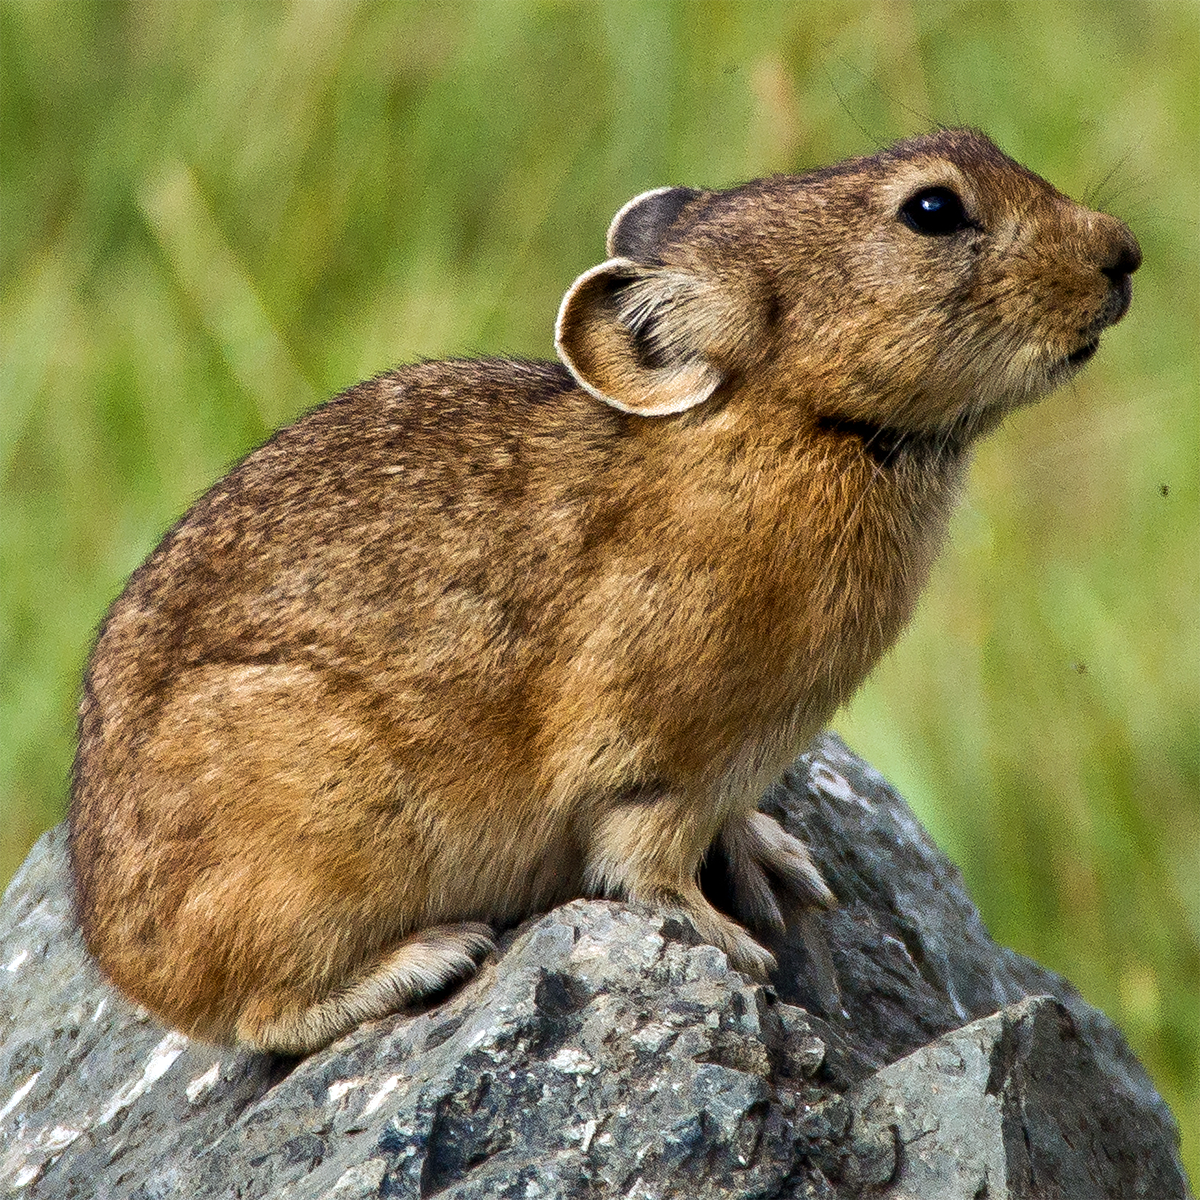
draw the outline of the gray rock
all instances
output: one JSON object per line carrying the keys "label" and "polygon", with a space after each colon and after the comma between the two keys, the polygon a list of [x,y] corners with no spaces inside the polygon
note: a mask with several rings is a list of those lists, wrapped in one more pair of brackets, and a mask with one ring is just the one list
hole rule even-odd
{"label": "gray rock", "polygon": [[877,1073],[851,1094],[856,1119],[852,1142],[893,1147],[891,1194],[950,1200],[960,1197],[1003,1196],[1055,1200],[1059,1197],[1180,1195],[1184,1186],[1169,1155],[1156,1155],[1152,1149],[1163,1132],[1159,1118],[1130,1103],[1108,1104],[1115,1091],[1094,1048],[1082,1037],[1068,1009],[1050,996],[1030,998],[949,1033]]}
{"label": "gray rock", "polygon": [[[835,738],[825,737],[763,802],[808,841],[843,906],[820,917],[796,913],[775,947],[782,962],[773,988],[753,985],[673,914],[607,902],[574,902],[509,932],[476,977],[435,1006],[372,1023],[303,1061],[240,1053],[195,1043],[162,1028],[106,987],[86,955],[70,915],[63,829],[45,835],[5,894],[0,924],[0,1187],[39,1198],[316,1197],[571,1198],[881,1197],[950,1200],[1187,1197],[1173,1120],[1116,1029],[1058,977],[990,942],[954,868],[939,854],[902,800]],[[723,894],[719,861],[705,879],[715,899]]]}

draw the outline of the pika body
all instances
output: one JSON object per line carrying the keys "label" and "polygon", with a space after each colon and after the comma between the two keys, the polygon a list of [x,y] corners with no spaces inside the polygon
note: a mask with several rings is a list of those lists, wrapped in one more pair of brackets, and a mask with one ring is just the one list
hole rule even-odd
{"label": "pika body", "polygon": [[[580,895],[626,898],[677,909],[740,970],[764,979],[774,959],[753,935],[782,928],[781,902],[819,907],[835,902],[802,843],[756,809],[759,797],[857,687],[908,621],[940,543],[975,439],[1075,374],[1128,307],[1141,249],[1124,223],[1075,203],[973,130],[946,129],[805,174],[767,178],[719,192],[672,186],[638,195],[615,214],[604,260],[571,284],[557,317],[557,363],[493,359],[409,365],[357,385],[271,437],[200,498],[133,575],[103,621],[84,679],[69,820],[77,914],[88,946],[111,982],[163,1021],[196,1038],[302,1054],[469,974],[499,928]],[[710,904],[696,878],[710,850],[728,862],[735,920]]]}

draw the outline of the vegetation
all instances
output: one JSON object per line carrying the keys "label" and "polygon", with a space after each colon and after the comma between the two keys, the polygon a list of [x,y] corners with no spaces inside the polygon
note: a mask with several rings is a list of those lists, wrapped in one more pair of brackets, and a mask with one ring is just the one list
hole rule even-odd
{"label": "vegetation", "polygon": [[278,423],[360,378],[414,357],[501,351],[548,357],[557,300],[576,273],[599,260],[608,218],[633,193],[668,182],[722,184],[837,159],[937,123],[974,123],[1058,185],[1127,219],[1146,250],[1132,312],[1075,385],[1011,422],[981,450],[947,550],[913,629],[838,725],[900,787],[962,869],[995,937],[1065,974],[1121,1024],[1181,1120],[1190,1170],[1200,1176],[1200,746],[1197,685],[1200,546],[1197,175],[1200,8],[1184,3],[851,2],[568,3],[564,0],[278,4],[0,0],[0,881],[11,875],[37,834],[64,814],[78,676],[95,625],[128,574],[192,498]]}

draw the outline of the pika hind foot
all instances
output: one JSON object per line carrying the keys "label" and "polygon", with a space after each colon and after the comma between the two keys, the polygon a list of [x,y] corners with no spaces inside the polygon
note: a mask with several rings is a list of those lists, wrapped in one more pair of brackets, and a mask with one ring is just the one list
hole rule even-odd
{"label": "pika hind foot", "polygon": [[837,900],[826,884],[803,843],[789,833],[773,818],[756,811],[727,823],[718,838],[718,844],[726,856],[737,912],[751,927],[764,931],[783,931],[785,924],[771,881],[772,877],[807,907],[832,908]]}
{"label": "pika hind foot", "polygon": [[268,1016],[263,1010],[270,1006],[278,1013],[278,1007],[268,998],[249,1005],[237,1023],[238,1041],[259,1050],[295,1055],[306,1054],[324,1046],[366,1021],[382,1017],[476,969],[477,961],[495,946],[491,927],[475,923],[431,927],[414,934],[374,967],[322,1000],[304,1009]]}

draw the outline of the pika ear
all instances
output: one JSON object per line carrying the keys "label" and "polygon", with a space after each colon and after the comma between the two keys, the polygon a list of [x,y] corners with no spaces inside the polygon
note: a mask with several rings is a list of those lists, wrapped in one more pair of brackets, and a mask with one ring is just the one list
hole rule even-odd
{"label": "pika ear", "polygon": [[701,192],[695,189],[679,186],[654,189],[640,194],[629,201],[616,213],[607,231],[606,246],[609,258],[628,258],[643,264],[657,264],[661,262],[659,251],[668,229],[672,226],[688,203],[700,196]]}
{"label": "pika ear", "polygon": [[661,416],[680,412],[706,401],[726,376],[704,353],[721,322],[724,306],[698,278],[679,270],[644,265],[626,257],[615,257],[582,274],[567,292],[557,317],[555,343],[558,354],[583,388],[610,405],[641,416]]}

